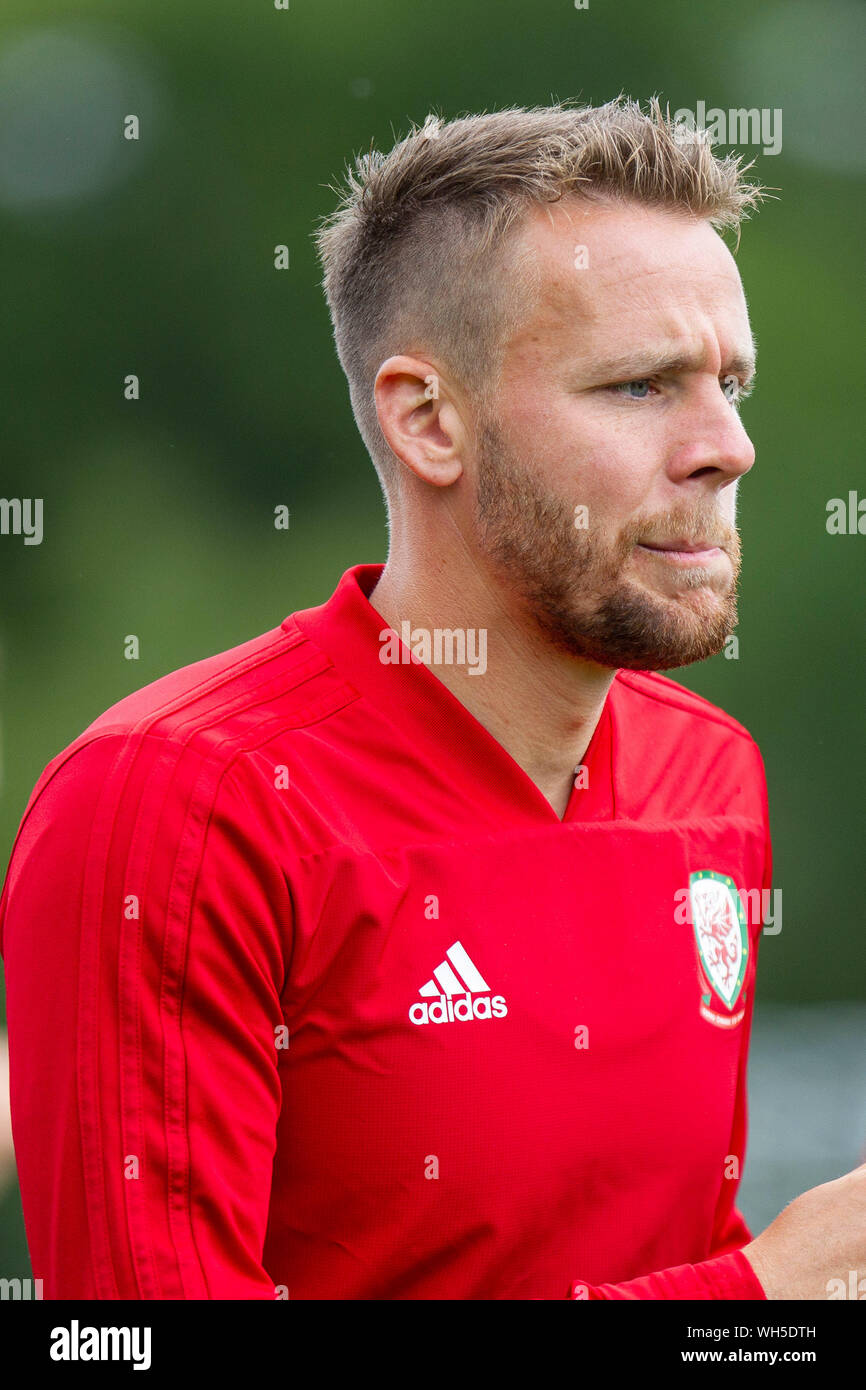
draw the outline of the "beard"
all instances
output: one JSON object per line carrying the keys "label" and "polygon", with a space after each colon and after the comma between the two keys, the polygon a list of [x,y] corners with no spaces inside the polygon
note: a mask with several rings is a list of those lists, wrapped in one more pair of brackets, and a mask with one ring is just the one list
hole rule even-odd
{"label": "beard", "polygon": [[[612,539],[594,528],[591,513],[587,530],[577,529],[573,507],[546,488],[510,452],[491,421],[480,424],[476,516],[481,549],[497,579],[532,618],[545,639],[560,650],[602,666],[638,670],[667,670],[700,661],[718,653],[737,624],[737,589],[741,550],[737,530],[719,515],[716,502],[709,497],[660,512],[634,517]],[[728,552],[732,574],[698,565],[676,569],[672,593],[653,589],[627,574],[638,541],[655,544],[679,537],[704,539]]]}

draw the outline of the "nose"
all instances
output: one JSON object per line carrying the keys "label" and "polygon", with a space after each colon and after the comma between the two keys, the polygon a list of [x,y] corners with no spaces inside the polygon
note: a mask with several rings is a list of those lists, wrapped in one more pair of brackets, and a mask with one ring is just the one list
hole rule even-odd
{"label": "nose", "polygon": [[671,477],[676,481],[703,477],[712,478],[721,485],[737,480],[751,469],[755,461],[755,449],[735,406],[728,401],[720,385],[709,383],[707,388],[694,393],[688,410],[678,423],[678,438],[670,458]]}

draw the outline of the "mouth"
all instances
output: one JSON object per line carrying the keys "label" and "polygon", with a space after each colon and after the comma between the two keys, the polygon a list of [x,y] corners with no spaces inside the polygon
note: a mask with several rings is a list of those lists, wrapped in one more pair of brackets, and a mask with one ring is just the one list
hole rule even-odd
{"label": "mouth", "polygon": [[684,564],[707,564],[721,557],[725,552],[723,548],[705,539],[694,541],[688,541],[682,538],[676,538],[668,542],[652,543],[638,543],[638,548],[663,557],[673,562]]}

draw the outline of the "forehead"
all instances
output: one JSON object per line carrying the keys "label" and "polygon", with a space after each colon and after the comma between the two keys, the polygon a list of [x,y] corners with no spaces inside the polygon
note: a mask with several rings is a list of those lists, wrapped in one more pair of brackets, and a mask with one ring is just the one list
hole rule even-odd
{"label": "forehead", "polygon": [[681,212],[629,203],[592,203],[568,197],[560,202],[532,209],[518,235],[519,248],[535,269],[539,293],[528,318],[510,341],[506,355],[512,358],[547,357],[565,352],[583,359],[615,349],[618,355],[663,344],[677,347],[684,353],[724,358],[748,354],[752,347],[746,303],[737,266],[721,238],[706,220]]}

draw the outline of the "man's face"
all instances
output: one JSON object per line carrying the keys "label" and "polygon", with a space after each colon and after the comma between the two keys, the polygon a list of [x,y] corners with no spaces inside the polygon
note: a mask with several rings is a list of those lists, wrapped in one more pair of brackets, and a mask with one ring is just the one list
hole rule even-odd
{"label": "man's face", "polygon": [[731,254],[707,221],[637,205],[588,205],[568,199],[532,214],[521,235],[537,259],[542,291],[529,319],[507,344],[500,383],[479,421],[476,508],[477,533],[483,557],[515,600],[532,614],[550,641],[565,650],[608,667],[668,670],[718,653],[735,625],[740,549],[735,525],[736,485],[755,459],[733,399],[751,372],[752,343],[742,286]]}

